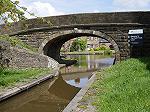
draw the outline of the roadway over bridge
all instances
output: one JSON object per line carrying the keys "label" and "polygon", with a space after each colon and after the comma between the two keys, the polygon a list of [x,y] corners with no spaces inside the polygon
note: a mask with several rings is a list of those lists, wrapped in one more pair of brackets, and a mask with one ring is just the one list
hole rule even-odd
{"label": "roadway over bridge", "polygon": [[[25,21],[18,22],[13,24],[10,31],[6,31],[5,29],[1,28],[1,33],[6,33],[10,35],[14,35],[21,39],[23,41],[30,45],[35,47],[38,48],[39,53],[42,53],[51,57],[58,61],[60,63],[67,63],[66,61],[61,59],[60,54],[60,49],[63,44],[67,41],[74,38],[84,36],[92,36],[102,38],[107,40],[113,45],[116,52],[116,58],[119,62],[119,60],[123,60],[132,56],[134,57],[143,56],[150,56],[150,12],[148,11],[146,12],[123,12],[101,13],[96,13],[76,14],[58,16],[46,17],[43,18],[47,21],[51,21],[52,25],[51,26],[45,22],[44,22],[39,19],[32,19]],[[128,39],[128,34],[129,30],[133,30],[134,29],[143,29],[144,31],[143,45],[139,47],[136,46],[134,47],[129,46]],[[27,27],[24,26],[29,26]]]}

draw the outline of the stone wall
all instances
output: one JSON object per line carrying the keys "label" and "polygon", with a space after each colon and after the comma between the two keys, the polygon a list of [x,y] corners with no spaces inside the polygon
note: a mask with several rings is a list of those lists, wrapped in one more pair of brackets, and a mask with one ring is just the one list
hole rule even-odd
{"label": "stone wall", "polygon": [[[89,30],[102,32],[110,37],[115,41],[118,46],[119,50],[119,55],[116,56],[120,58],[120,60],[128,59],[131,56],[150,56],[150,51],[149,53],[150,47],[150,11],[145,11],[147,12],[123,12],[101,13],[96,13],[76,14],[58,16],[48,17],[43,18],[48,21],[50,20],[53,24],[54,25],[50,26],[46,23],[44,23],[38,19],[34,19],[28,20],[24,22],[18,22],[13,24],[11,29],[9,33],[11,36],[13,35],[19,38],[24,42],[34,47],[39,49],[41,45],[46,41],[44,40],[49,40],[49,42],[47,41],[53,47],[49,47],[51,55],[54,57],[58,56],[59,52],[60,43],[65,42],[73,37],[66,36],[62,37],[64,31],[65,32],[76,29],[82,30],[84,31]],[[128,39],[128,31],[134,29],[144,29],[143,47],[142,45],[140,49],[139,47],[135,47],[131,49],[131,46],[129,46]],[[0,33],[8,33],[8,31],[4,31],[2,27]],[[28,26],[24,31],[24,25],[28,25]],[[73,32],[76,36],[79,35],[74,32]],[[46,51],[47,53],[47,49],[43,51],[45,52]],[[57,56],[55,53],[57,50]],[[105,36],[104,39],[106,39]]]}
{"label": "stone wall", "polygon": [[[52,47],[48,49],[50,49],[49,53],[50,53],[50,51],[53,56],[53,58],[57,56],[59,54],[55,55],[55,50],[56,52],[59,45],[61,46],[63,41],[63,43],[69,40],[69,39],[76,38],[75,36],[80,36],[82,35],[81,33],[81,35],[77,33],[75,35],[71,35],[72,32],[70,31],[74,31],[74,28],[70,28],[66,29],[62,28],[57,30],[55,28],[54,32],[53,30],[49,30],[35,31],[22,34],[15,35],[19,38],[24,42],[27,44],[36,48],[39,49],[39,53],[43,53],[40,51],[43,50],[43,52],[47,51],[42,48],[42,49],[40,48],[42,44],[46,41],[44,40],[49,40],[49,46],[51,43]],[[105,25],[107,26],[101,25],[103,26],[99,25],[100,26],[92,26],[78,27],[79,30],[83,31],[83,33],[85,33],[84,31],[90,30],[88,31],[90,32],[86,32],[88,34],[92,36],[91,33],[91,31],[95,31],[103,32],[115,41],[119,48],[120,54],[121,55],[117,56],[117,57],[121,58],[118,60],[123,60],[129,58],[130,50],[128,44],[128,30],[133,28],[130,26],[131,27],[123,26],[119,26],[113,25],[115,26],[111,26]],[[101,37],[111,42],[112,42],[112,40],[105,37]],[[70,35],[65,34],[62,32],[70,32],[70,33]],[[102,36],[100,35],[96,35],[100,37]],[[64,37],[60,36],[63,35],[64,35]],[[86,36],[86,33],[85,35],[82,36]],[[46,54],[45,52],[44,54]]]}
{"label": "stone wall", "polygon": [[31,52],[29,52],[23,49],[21,49],[14,47],[11,46],[10,43],[2,41],[0,41],[0,46],[2,46],[3,51],[1,52],[2,56],[2,60],[4,64],[4,66],[8,66],[12,68],[29,68],[31,67],[36,68],[47,67],[54,68],[59,67],[59,66],[58,62],[49,57],[44,55]]}
{"label": "stone wall", "polygon": [[[150,11],[140,11],[138,12],[120,12],[102,13],[91,13],[75,14],[65,15],[57,16],[45,17],[43,18],[47,21],[51,21],[52,25],[51,26],[45,22],[44,22],[39,19],[32,19],[25,21],[17,22],[13,24],[9,31],[6,31],[5,27],[3,30],[3,26],[0,26],[1,30],[0,33],[7,33],[8,35],[8,32],[13,33],[23,30],[31,29],[36,28],[48,27],[59,26],[77,25],[94,24],[112,24],[117,23],[117,24],[121,23],[132,24],[130,23],[145,24],[150,24]],[[26,27],[27,26],[29,27]]]}
{"label": "stone wall", "polygon": [[[150,25],[138,25],[118,24],[110,25],[112,24],[102,25],[104,24],[100,25],[90,25],[89,26],[85,25],[80,25],[76,26],[76,29],[84,31],[83,32],[87,30],[96,31],[102,32],[110,37],[115,41],[119,48],[120,54],[118,55],[117,56],[119,60],[123,60],[129,58],[129,57],[133,57],[150,56],[149,49],[150,51]],[[73,38],[72,32],[68,35],[69,34],[63,34],[63,32],[73,31],[74,35],[76,35],[73,37],[76,38],[75,36],[79,36],[83,35],[81,34],[75,33],[75,28],[72,26],[67,26],[65,27],[61,27],[56,29],[44,28],[40,30],[41,29],[35,29],[32,31],[25,32],[14,35],[16,36],[22,40],[24,42],[38,49],[40,49],[39,51],[43,50],[47,52],[47,49],[41,49],[40,47],[47,39],[47,43],[49,39],[49,46],[50,44],[52,45],[50,49],[49,54],[51,51],[52,58],[56,58],[59,54],[59,49],[55,49],[60,45],[62,45],[59,43],[65,42],[70,39]],[[144,35],[143,42],[143,46],[140,47],[142,48],[136,47],[132,48],[132,51],[131,48],[129,45],[128,38],[128,31],[132,29],[144,29]],[[56,51],[58,51],[56,56],[55,53]],[[104,39],[107,39],[105,36]],[[85,35],[82,36],[86,36],[86,33]],[[112,41],[107,40],[110,42]],[[91,32],[87,33],[90,34],[90,33]],[[101,36],[100,34],[99,36]],[[41,53],[40,51],[39,53]],[[65,36],[62,36],[63,35]]]}

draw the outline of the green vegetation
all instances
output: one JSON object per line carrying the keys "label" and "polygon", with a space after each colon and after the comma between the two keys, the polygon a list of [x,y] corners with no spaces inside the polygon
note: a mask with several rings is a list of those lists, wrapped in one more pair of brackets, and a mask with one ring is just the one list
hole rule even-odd
{"label": "green vegetation", "polygon": [[[50,69],[46,68],[39,68],[21,69],[9,69],[2,66],[1,62],[3,57],[1,56],[0,63],[0,87],[7,87],[7,86],[15,84],[15,83],[25,81],[27,79],[32,79],[37,77],[41,75],[41,74],[45,74],[50,72]],[[31,15],[36,17],[38,17],[34,15],[34,14],[27,11],[27,8],[20,6],[19,7],[19,2],[18,0],[14,1],[10,0],[0,0],[0,19],[5,25],[2,26],[3,29],[7,31],[11,30],[12,29],[7,26],[11,26],[11,22],[15,22],[23,20],[26,20],[26,17],[24,16],[25,12],[26,12]],[[16,46],[16,47],[24,49],[28,49],[35,52],[37,49],[30,46],[24,43],[19,39],[15,37],[10,37],[7,35],[0,35],[0,41],[6,41],[10,43],[11,43],[12,46]],[[51,22],[48,21],[43,18],[37,18],[43,21],[41,22],[45,22],[51,25]],[[2,56],[2,50],[3,46],[0,46],[0,52]],[[26,23],[25,25],[27,27],[28,27]]]}
{"label": "green vegetation", "polygon": [[110,48],[104,45],[101,45],[101,46],[94,49],[94,51],[106,50],[110,50]]}
{"label": "green vegetation", "polygon": [[98,73],[97,76],[98,79],[95,82],[92,87],[96,91],[94,104],[96,105],[97,109],[98,112],[150,112],[150,58],[142,58],[138,59],[130,59],[126,61],[124,61],[104,70],[104,71]]}
{"label": "green vegetation", "polygon": [[5,87],[13,85],[19,82],[22,82],[28,79],[33,79],[44,74],[50,73],[52,71],[48,68],[30,68],[26,69],[19,69],[21,70],[17,69],[0,69],[0,87]]}
{"label": "green vegetation", "polygon": [[0,40],[6,41],[11,43],[12,46],[17,46],[21,48],[28,49],[31,51],[36,52],[37,50],[37,49],[33,47],[28,45],[20,40],[20,39],[15,37],[11,37],[7,35],[0,35]]}
{"label": "green vegetation", "polygon": [[108,50],[104,50],[104,55],[112,55],[112,50],[106,49]]}
{"label": "green vegetation", "polygon": [[102,46],[96,48],[92,48],[88,51],[90,52],[97,53],[103,51],[104,53],[104,55],[112,55],[113,52],[112,51],[110,48],[104,45],[100,45]]}
{"label": "green vegetation", "polygon": [[18,7],[19,1],[12,2],[11,0],[0,0],[0,19],[4,21],[4,23],[8,23],[9,20],[10,22],[10,20],[15,22],[19,20],[22,20],[26,19],[24,15],[24,14],[27,9],[28,8],[22,7]]}
{"label": "green vegetation", "polygon": [[87,40],[85,39],[81,39],[79,38],[78,40],[78,38],[74,40],[70,48],[71,53],[72,52],[77,51],[84,51],[86,48]]}
{"label": "green vegetation", "polygon": [[[19,5],[19,0],[13,0],[15,1],[11,0],[0,0],[0,21],[1,19],[3,23],[4,21],[5,26],[10,25],[11,27],[11,22],[13,22],[22,21],[28,19],[25,17],[25,13],[27,13],[31,16],[33,16],[40,20],[41,22],[45,22],[51,26],[52,25],[51,21],[49,21],[43,18],[44,17],[40,17],[36,16],[34,13],[28,11],[27,8]],[[27,23],[25,26],[28,27]],[[5,28],[7,28],[6,26]]]}

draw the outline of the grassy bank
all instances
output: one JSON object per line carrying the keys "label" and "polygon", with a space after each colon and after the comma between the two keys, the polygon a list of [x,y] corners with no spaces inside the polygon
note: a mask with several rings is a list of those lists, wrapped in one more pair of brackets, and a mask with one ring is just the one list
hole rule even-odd
{"label": "grassy bank", "polygon": [[50,69],[46,68],[31,68],[27,69],[19,69],[21,70],[17,69],[8,69],[2,70],[1,68],[0,73],[0,87],[7,87],[15,84],[19,82],[24,82],[30,79],[33,79],[44,74],[50,73],[51,71]]}
{"label": "grassy bank", "polygon": [[96,90],[95,99],[94,105],[95,103],[98,112],[150,112],[150,58],[142,58],[140,59],[130,59],[126,61],[124,61],[111,67],[106,69],[103,71],[98,73],[97,76],[97,81],[93,84],[92,89]]}

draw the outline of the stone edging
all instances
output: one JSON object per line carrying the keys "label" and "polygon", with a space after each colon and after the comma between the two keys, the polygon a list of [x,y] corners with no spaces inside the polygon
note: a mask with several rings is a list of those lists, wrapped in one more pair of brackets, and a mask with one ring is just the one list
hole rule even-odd
{"label": "stone edging", "polygon": [[83,97],[91,85],[94,81],[96,77],[96,73],[94,72],[92,76],[89,80],[86,86],[80,90],[72,100],[63,111],[64,112],[71,112],[75,111],[78,105],[78,103]]}
{"label": "stone edging", "polygon": [[26,84],[20,87],[16,87],[9,91],[1,95],[0,96],[0,102],[6,99],[8,99],[8,98],[13,96],[30,88],[36,85],[37,85],[42,82],[54,77],[54,76],[58,76],[59,72],[59,68],[54,68],[56,69],[53,69],[52,73],[47,75],[44,77],[42,77],[36,80],[31,82],[31,83]]}

